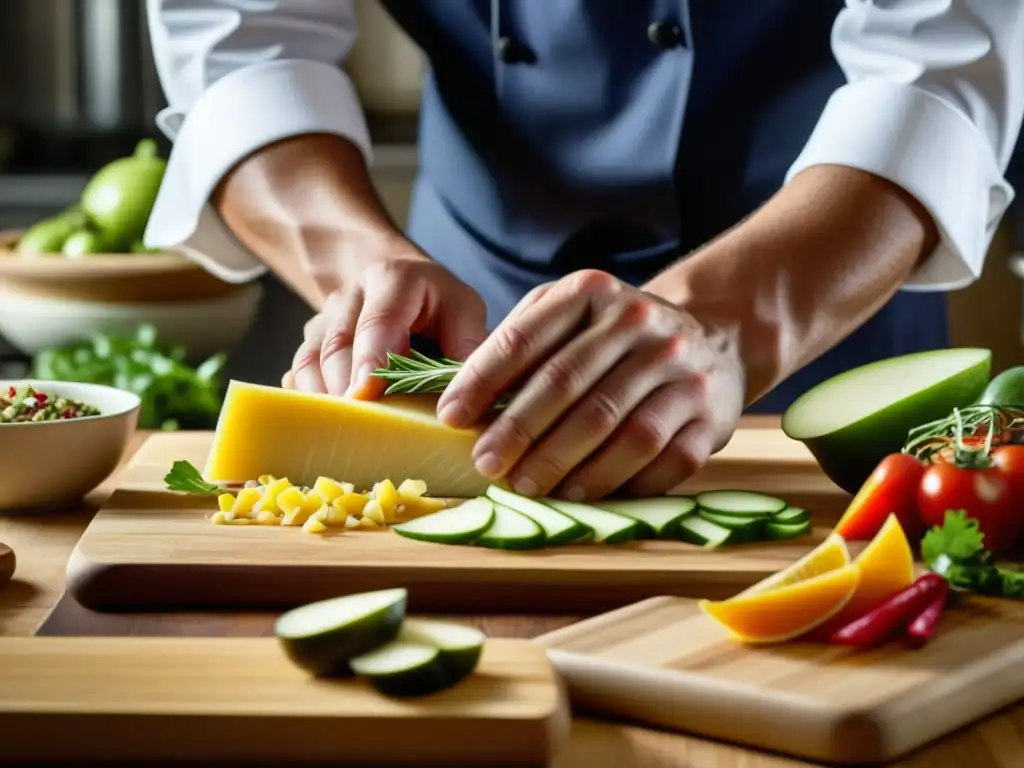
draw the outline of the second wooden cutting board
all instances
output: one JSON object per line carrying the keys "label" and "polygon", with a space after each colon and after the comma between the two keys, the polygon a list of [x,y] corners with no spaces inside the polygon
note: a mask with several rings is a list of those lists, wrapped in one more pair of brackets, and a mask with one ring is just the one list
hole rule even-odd
{"label": "second wooden cutting board", "polygon": [[946,612],[933,642],[916,651],[895,643],[867,652],[808,642],[746,647],[730,639],[725,630],[704,615],[694,600],[660,596],[537,637],[566,681],[574,707],[620,719],[631,719],[833,764],[858,765],[885,763],[1024,697],[1024,602],[1010,600],[965,599]]}
{"label": "second wooden cutting board", "polygon": [[456,686],[433,695],[411,699],[387,698],[357,679],[315,679],[295,667],[271,638],[33,638],[0,638],[0,764],[50,764],[143,765],[155,763],[258,764],[498,766],[546,764],[567,732],[568,718],[558,680],[542,648],[525,640],[488,640],[476,672]]}
{"label": "second wooden cutting board", "polygon": [[315,536],[294,528],[215,526],[208,520],[216,508],[213,499],[181,496],[163,491],[163,478],[174,461],[183,459],[202,467],[210,445],[210,433],[154,435],[143,445],[119,481],[119,488],[86,530],[69,563],[69,589],[79,602],[93,609],[208,607],[283,608],[344,593],[398,586],[410,588],[410,610],[445,612],[554,612],[576,614],[606,610],[659,594],[712,597],[729,595],[794,562],[823,540],[849,498],[821,474],[807,450],[775,429],[740,430],[730,445],[686,488],[692,491],[714,488],[740,488],[777,494],[814,511],[817,525],[813,535],[794,541],[728,547],[712,551],[677,542],[648,541],[616,546],[587,544],[520,553],[411,541],[389,531],[351,531]]}

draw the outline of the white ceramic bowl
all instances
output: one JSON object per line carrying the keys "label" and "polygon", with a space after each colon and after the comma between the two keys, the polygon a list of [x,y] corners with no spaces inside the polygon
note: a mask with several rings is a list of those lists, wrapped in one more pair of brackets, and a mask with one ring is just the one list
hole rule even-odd
{"label": "white ceramic bowl", "polygon": [[23,379],[0,381],[3,390],[27,384],[50,396],[62,396],[92,405],[101,411],[97,416],[33,423],[0,423],[0,512],[39,510],[68,506],[77,502],[112,474],[121,460],[136,426],[141,402],[139,397],[129,392],[101,385],[80,383]]}
{"label": "white ceramic bowl", "polygon": [[197,363],[213,354],[231,349],[246,336],[255,318],[262,298],[262,286],[258,283],[251,283],[226,296],[210,299],[175,302],[108,303],[36,296],[5,286],[0,289],[0,335],[25,354],[33,355],[43,349],[86,339],[98,331],[133,335],[139,324],[151,324],[157,328],[160,343],[181,344],[187,349],[189,362]]}

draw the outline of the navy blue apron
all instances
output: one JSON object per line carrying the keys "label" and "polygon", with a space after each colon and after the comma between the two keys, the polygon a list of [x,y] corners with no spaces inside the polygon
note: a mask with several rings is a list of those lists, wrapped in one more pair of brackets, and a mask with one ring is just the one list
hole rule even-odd
{"label": "navy blue apron", "polygon": [[[421,107],[420,140],[421,170],[415,188],[408,227],[410,238],[477,290],[487,303],[491,328],[533,287],[581,268],[604,269],[637,286],[745,217],[776,192],[809,136],[830,94],[845,81],[830,49],[830,32],[842,0],[736,0],[712,2],[677,0],[383,0],[388,11],[424,50],[430,65]],[[847,340],[778,386],[748,410],[778,413],[809,387],[839,372],[884,357],[946,346],[945,295],[901,293]]]}

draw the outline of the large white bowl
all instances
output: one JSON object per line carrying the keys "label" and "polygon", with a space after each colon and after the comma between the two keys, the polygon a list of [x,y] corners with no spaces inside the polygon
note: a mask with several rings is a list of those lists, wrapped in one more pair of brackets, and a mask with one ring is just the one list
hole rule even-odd
{"label": "large white bowl", "polygon": [[41,510],[68,506],[77,502],[112,474],[121,460],[136,427],[141,401],[135,394],[103,385],[52,381],[51,380],[0,380],[2,390],[27,384],[48,395],[63,396],[92,405],[100,410],[100,415],[73,419],[30,423],[0,424],[0,512]]}
{"label": "large white bowl", "polygon": [[216,353],[229,350],[244,338],[256,317],[262,297],[262,286],[258,283],[251,283],[226,296],[211,299],[173,302],[110,303],[38,296],[10,286],[0,286],[0,336],[26,354],[33,355],[44,349],[86,339],[96,332],[117,333],[132,336],[139,324],[151,324],[156,327],[161,343],[182,344],[187,349],[189,362],[196,363]]}

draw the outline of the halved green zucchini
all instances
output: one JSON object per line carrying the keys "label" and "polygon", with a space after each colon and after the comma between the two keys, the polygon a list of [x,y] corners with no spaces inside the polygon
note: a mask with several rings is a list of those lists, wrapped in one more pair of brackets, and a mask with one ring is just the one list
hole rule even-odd
{"label": "halved green zucchini", "polygon": [[355,674],[365,679],[379,691],[391,696],[402,697],[422,696],[437,692],[451,686],[455,681],[451,672],[441,659],[441,651],[435,646],[401,640],[396,640],[352,659],[350,665]]}
{"label": "halved green zucchini", "polygon": [[709,511],[727,515],[742,516],[760,516],[773,515],[782,511],[788,506],[786,501],[777,497],[755,492],[732,490],[702,492],[697,495],[695,500],[700,507]]}
{"label": "halved green zucchini", "polygon": [[588,527],[571,517],[544,503],[502,488],[493,484],[487,491],[487,497],[496,503],[501,504],[530,518],[540,526],[545,534],[547,544],[554,545],[565,544],[579,539],[588,532]]}
{"label": "halved green zucchini", "polygon": [[486,498],[475,498],[466,501],[458,506],[440,511],[402,523],[392,525],[391,529],[398,534],[412,539],[445,544],[467,544],[473,542],[491,526],[495,515],[493,502]]}
{"label": "halved green zucchini", "polygon": [[275,622],[274,632],[286,654],[296,665],[318,676],[347,674],[350,670],[348,663],[353,657],[365,653],[393,640],[397,637],[405,615],[407,591],[404,587],[350,595],[312,603],[296,608],[281,615]]}
{"label": "halved green zucchini", "polygon": [[421,619],[406,619],[399,634],[399,639],[431,646],[438,648],[441,661],[449,668],[449,672],[458,680],[470,674],[476,667],[482,654],[487,635],[475,628],[459,624]]}
{"label": "halved green zucchini", "polygon": [[547,498],[545,502],[561,512],[575,519],[593,531],[593,541],[597,543],[619,544],[654,534],[650,527],[636,519],[584,504]]}
{"label": "halved green zucchini", "polygon": [[644,499],[616,500],[599,501],[594,504],[598,508],[635,519],[649,527],[655,536],[661,538],[673,538],[675,530],[681,520],[692,513],[697,506],[693,499],[685,496],[667,496]]}
{"label": "halved green zucchini", "polygon": [[493,504],[494,518],[491,525],[475,540],[475,545],[494,549],[525,550],[543,547],[547,539],[542,528],[531,518],[501,504]]}

